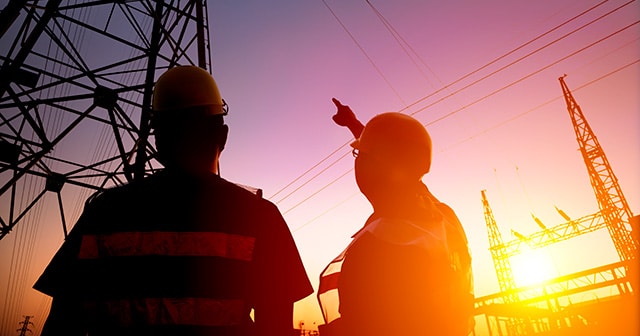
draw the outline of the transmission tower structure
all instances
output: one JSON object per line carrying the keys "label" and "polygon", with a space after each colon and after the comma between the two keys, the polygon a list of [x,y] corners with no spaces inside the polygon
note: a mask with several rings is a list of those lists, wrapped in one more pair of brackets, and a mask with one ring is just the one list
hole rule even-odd
{"label": "transmission tower structure", "polygon": [[0,14],[0,240],[4,237],[51,193],[56,194],[65,236],[67,232],[63,203],[63,185],[69,194],[72,189],[85,195],[89,193],[144,177],[162,167],[157,161],[150,124],[151,99],[153,84],[161,72],[174,66],[188,64],[197,65],[210,71],[211,59],[206,0],[10,0]]}
{"label": "transmission tower structure", "polygon": [[27,334],[27,332],[32,333],[34,332],[30,329],[29,330],[29,325],[33,325],[33,322],[30,322],[30,319],[34,317],[32,316],[24,316],[24,321],[19,323],[22,325],[20,329],[15,330],[20,332],[19,336],[26,336]]}
{"label": "transmission tower structure", "polygon": [[[496,304],[511,307],[526,305],[532,302],[546,300],[550,311],[559,312],[562,308],[556,299],[598,288],[615,285],[620,295],[636,294],[638,283],[638,240],[632,237],[631,220],[638,221],[638,217],[633,216],[611,167],[603,151],[579,106],[564,81],[564,76],[559,78],[566,103],[576,135],[580,150],[590,178],[590,183],[594,191],[599,207],[599,211],[579,218],[573,219],[560,209],[555,208],[565,222],[554,226],[547,226],[534,216],[532,217],[541,230],[528,235],[519,234],[514,232],[515,238],[505,242],[502,238],[487,198],[485,190],[481,191],[482,200],[491,253],[501,293],[480,299],[476,303],[477,311],[491,312],[491,306]],[[530,290],[537,287],[517,287],[510,264],[510,258],[521,253],[527,249],[537,249],[605,228],[607,229],[620,259],[619,263],[560,277],[546,284],[541,285],[546,294],[542,296],[538,293]],[[530,333],[531,329],[523,320],[511,316],[505,321],[508,335],[522,335]],[[545,297],[555,297],[555,304],[551,304]]]}
{"label": "transmission tower structure", "polygon": [[623,194],[622,190],[602,148],[587,121],[580,107],[563,79],[566,75],[559,78],[560,83],[579,146],[580,151],[588,172],[591,185],[594,191],[600,211],[613,242],[618,255],[621,261],[628,261],[636,259],[638,251],[638,243],[632,238],[630,220],[633,216],[629,206]]}
{"label": "transmission tower structure", "polygon": [[[491,254],[498,281],[499,287],[502,292],[508,292],[516,288],[516,284],[514,278],[513,273],[509,259],[505,254],[505,247],[502,236],[497,225],[496,221],[486,195],[486,190],[482,190],[481,193],[484,212],[484,216],[487,229]],[[508,295],[508,299],[511,303],[517,301],[517,298]]]}
{"label": "transmission tower structure", "polygon": [[517,238],[503,242],[488,202],[485,191],[481,191],[491,251],[501,290],[515,287],[512,272],[508,265],[508,259],[521,253],[524,247],[531,249],[540,248],[605,228],[608,230],[621,261],[631,264],[637,259],[638,249],[638,241],[632,237],[630,220],[633,216],[611,167],[603,151],[583,114],[564,81],[564,77],[559,77],[560,81],[579,145],[599,207],[599,211],[579,218],[573,219],[560,209],[555,208],[565,222],[554,226],[547,227],[533,215],[534,219],[542,229],[529,235],[517,235]]}
{"label": "transmission tower structure", "polygon": [[[482,201],[486,226],[487,228],[490,250],[499,286],[501,292],[504,293],[502,304],[509,305],[514,305],[518,303],[519,298],[515,291],[517,288],[510,261],[509,256],[505,254],[506,251],[504,242],[493,213],[493,211],[487,199],[485,190],[481,190]],[[526,331],[527,325],[520,319],[511,317],[506,320],[507,331],[509,335],[519,335]]]}

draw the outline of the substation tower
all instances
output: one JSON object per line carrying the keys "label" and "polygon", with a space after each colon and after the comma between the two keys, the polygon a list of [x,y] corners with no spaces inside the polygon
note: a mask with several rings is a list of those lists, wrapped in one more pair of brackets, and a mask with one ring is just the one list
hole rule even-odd
{"label": "substation tower", "polygon": [[[559,80],[578,143],[599,208],[598,212],[573,220],[560,209],[556,209],[566,222],[552,227],[547,227],[534,217],[541,230],[527,236],[518,234],[515,239],[504,242],[500,233],[484,189],[481,193],[491,253],[500,289],[499,293],[476,299],[476,315],[485,315],[490,334],[507,335],[598,335],[603,333],[628,334],[637,330],[637,305],[639,247],[637,227],[639,217],[633,215],[603,150],[580,108],[567,86],[563,76]],[[509,262],[510,258],[523,252],[525,248],[533,250],[574,238],[601,229],[607,229],[620,260],[612,264],[563,276],[538,284],[518,288]],[[616,300],[579,305],[571,302],[571,295],[607,287],[615,288],[618,294]]]}
{"label": "substation tower", "polygon": [[150,114],[152,89],[156,78],[167,69],[176,65],[197,65],[210,71],[211,58],[206,0],[115,0],[111,1],[75,0],[10,0],[0,14],[0,212],[0,240],[8,234],[37,207],[39,202],[52,194],[59,204],[62,226],[66,236],[67,231],[63,203],[63,186],[82,190],[84,199],[92,192],[144,177],[161,166],[154,158],[156,153],[150,130]]}
{"label": "substation tower", "polygon": [[[12,237],[11,246],[3,246],[10,255],[0,255],[12,269],[2,274],[9,274],[5,305],[0,308],[0,334],[13,334],[23,312],[19,311],[23,295],[28,287],[19,275],[27,272],[27,258],[33,251],[38,230],[46,220],[53,229],[60,227],[60,231],[66,238],[68,225],[81,210],[85,200],[94,192],[144,177],[163,167],[157,160],[150,120],[152,88],[157,77],[167,69],[179,65],[197,65],[211,72],[211,60],[207,0],[1,0],[0,17],[0,244],[9,243],[5,237]],[[40,324],[43,317],[37,316],[33,320]]]}

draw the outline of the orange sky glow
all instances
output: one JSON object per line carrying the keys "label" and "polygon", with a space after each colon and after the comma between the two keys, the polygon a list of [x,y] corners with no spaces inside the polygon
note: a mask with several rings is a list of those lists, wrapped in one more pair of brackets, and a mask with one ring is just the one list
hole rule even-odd
{"label": "orange sky glow", "polygon": [[[347,245],[372,210],[358,190],[353,175],[349,131],[333,124],[331,117],[335,112],[332,96],[351,107],[364,122],[380,112],[397,111],[410,114],[426,125],[434,143],[433,168],[423,179],[432,192],[456,211],[468,235],[473,262],[477,297],[500,291],[491,259],[480,193],[485,189],[504,240],[513,240],[512,230],[527,235],[539,230],[532,213],[549,227],[564,222],[555,206],[575,219],[599,211],[557,78],[565,74],[567,82],[605,152],[633,213],[640,212],[640,25],[640,4],[636,1],[480,1],[460,0],[441,2],[410,0],[384,1],[340,1],[250,0],[208,2],[214,76],[230,109],[227,119],[230,129],[229,140],[221,159],[221,175],[228,180],[261,188],[265,196],[278,206],[289,225],[315,289],[321,269]],[[63,234],[53,197],[38,219],[28,218],[31,224],[20,225],[0,243],[0,309],[5,309],[6,292],[23,291],[22,315],[35,315],[36,330],[40,327],[49,304],[46,297],[29,288],[62,242]],[[544,279],[610,263],[619,260],[607,231],[589,234],[513,260],[516,280],[523,285],[540,275]],[[24,257],[30,266],[21,283],[9,286],[10,256],[20,245],[21,230],[33,230],[37,226],[36,244]],[[314,293],[296,304],[294,326],[303,321],[306,328],[323,323]],[[71,220],[78,217],[81,206],[68,204]],[[598,8],[573,19],[598,4]],[[89,131],[85,141],[95,141]],[[64,192],[79,193],[71,187]]]}

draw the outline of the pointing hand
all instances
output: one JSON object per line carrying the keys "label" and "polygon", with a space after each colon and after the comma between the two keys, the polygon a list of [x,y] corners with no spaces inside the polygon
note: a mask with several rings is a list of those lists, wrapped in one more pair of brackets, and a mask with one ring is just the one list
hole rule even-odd
{"label": "pointing hand", "polygon": [[359,137],[364,127],[364,125],[359,121],[354,113],[349,106],[342,104],[337,98],[332,98],[333,103],[337,106],[337,110],[336,114],[332,116],[333,121],[338,125],[347,127],[355,138]]}
{"label": "pointing hand", "polygon": [[355,115],[348,105],[343,105],[338,99],[332,98],[333,103],[337,106],[337,112],[332,118],[335,123],[340,126],[345,126],[347,127],[357,120]]}

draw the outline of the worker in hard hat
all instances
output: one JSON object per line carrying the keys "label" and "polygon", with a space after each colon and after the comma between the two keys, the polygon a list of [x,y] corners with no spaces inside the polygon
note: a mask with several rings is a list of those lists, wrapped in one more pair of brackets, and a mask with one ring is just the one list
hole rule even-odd
{"label": "worker in hard hat", "polygon": [[345,250],[321,272],[318,299],[325,317],[325,324],[320,327],[320,336],[347,335],[441,335],[461,336],[470,333],[473,323],[473,287],[470,255],[464,230],[452,209],[434,197],[420,179],[431,169],[432,141],[425,127],[413,117],[397,112],[389,112],[376,115],[365,125],[361,124],[349,107],[334,99],[338,112],[332,119],[339,125],[349,127],[356,139],[350,144],[353,149],[355,178],[359,189],[372,205],[373,212]]}
{"label": "worker in hard hat", "polygon": [[59,335],[119,336],[128,335],[214,335],[219,336],[290,335],[293,330],[293,304],[313,292],[288,226],[276,206],[256,193],[226,180],[219,175],[218,162],[227,139],[228,127],[223,121],[227,108],[212,77],[207,71],[195,66],[176,66],[163,73],[156,82],[153,94],[152,121],[159,159],[166,168],[144,179],[103,191],[89,200],[81,217],[58,252],[34,286],[38,290],[53,297],[51,311],[42,332],[42,336]]}

